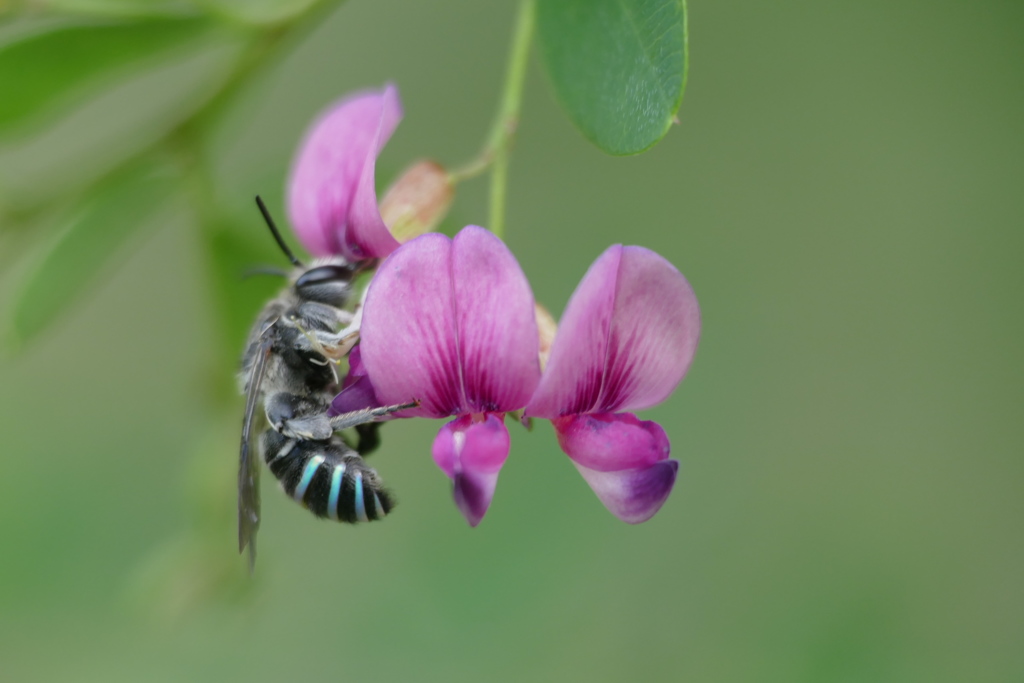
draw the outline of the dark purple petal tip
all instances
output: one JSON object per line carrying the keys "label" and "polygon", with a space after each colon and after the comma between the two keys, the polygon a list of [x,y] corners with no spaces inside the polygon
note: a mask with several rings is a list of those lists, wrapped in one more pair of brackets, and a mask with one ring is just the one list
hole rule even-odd
{"label": "dark purple petal tip", "polygon": [[497,474],[489,475],[477,475],[469,473],[464,473],[456,476],[453,481],[453,498],[458,508],[471,527],[476,527],[482,520],[488,509],[496,488]]}
{"label": "dark purple petal tip", "polygon": [[675,483],[679,464],[677,460],[664,460],[646,468],[627,470],[616,472],[599,472],[575,463],[578,470],[607,509],[624,522],[638,524],[648,520],[655,515],[667,499]]}

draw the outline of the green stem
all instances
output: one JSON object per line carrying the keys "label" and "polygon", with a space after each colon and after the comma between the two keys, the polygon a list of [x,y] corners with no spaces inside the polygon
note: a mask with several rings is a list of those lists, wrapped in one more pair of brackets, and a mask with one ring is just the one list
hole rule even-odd
{"label": "green stem", "polygon": [[494,234],[503,238],[509,153],[518,123],[530,45],[535,21],[535,0],[521,0],[513,34],[499,108],[484,148],[476,159],[449,174],[451,181],[455,183],[477,176],[491,168],[489,227]]}

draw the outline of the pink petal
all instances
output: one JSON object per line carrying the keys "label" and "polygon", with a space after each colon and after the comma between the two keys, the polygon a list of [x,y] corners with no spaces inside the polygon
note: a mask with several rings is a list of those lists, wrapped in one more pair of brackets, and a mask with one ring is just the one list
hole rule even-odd
{"label": "pink petal", "polygon": [[453,496],[456,504],[470,525],[474,527],[482,520],[492,500],[500,470],[508,456],[510,445],[509,434],[500,416],[489,414],[480,422],[467,415],[445,425],[435,439],[432,450],[435,463],[454,481]]}
{"label": "pink petal", "polygon": [[348,357],[349,371],[342,383],[342,390],[335,396],[328,410],[329,416],[334,416],[363,409],[378,407],[382,405],[377,399],[374,388],[368,377],[361,359],[361,348],[357,344],[351,351]]}
{"label": "pink petal", "polygon": [[339,254],[352,259],[379,255],[374,251],[388,248],[387,239],[393,240],[385,227],[383,236],[379,230],[383,225],[378,214],[375,222],[367,217],[365,207],[360,208],[357,225],[352,214],[355,198],[364,196],[358,192],[368,172],[371,194],[376,157],[393,132],[402,116],[401,106],[396,88],[389,84],[381,91],[365,91],[351,95],[331,105],[309,129],[294,161],[288,185],[288,214],[294,228],[304,246],[316,256]]}
{"label": "pink petal", "polygon": [[664,460],[645,468],[631,469],[614,472],[601,472],[576,464],[578,470],[607,509],[620,519],[631,524],[637,524],[647,520],[657,513],[667,499],[675,483],[679,463],[675,460]]}
{"label": "pink petal", "polygon": [[696,298],[688,282],[670,263],[656,253],[640,247],[617,245],[610,248],[595,261],[575,291],[563,315],[541,383],[526,409],[527,415],[547,418],[593,412],[605,413],[643,409],[662,402],[681,381],[694,357],[700,330],[700,315]]}
{"label": "pink petal", "polygon": [[[356,188],[351,207],[349,227],[345,243],[352,252],[346,256],[357,260],[365,258],[383,258],[398,248],[399,243],[391,233],[380,214],[375,185],[375,173],[376,159],[391,133],[390,129],[385,133],[383,116],[376,138],[376,153],[367,155]],[[397,91],[394,98],[397,104]]]}
{"label": "pink petal", "polygon": [[558,440],[563,451],[575,462],[590,469],[600,471],[614,471],[636,468],[643,468],[668,458],[670,451],[670,444],[664,429],[656,422],[639,420],[635,415],[628,413],[569,416],[553,420]]}
{"label": "pink petal", "polygon": [[445,417],[465,412],[452,289],[451,239],[439,234],[427,234],[408,242],[389,256],[379,268],[368,289],[360,328],[362,361],[373,383],[377,397],[383,404],[395,404],[418,400],[422,403],[418,408],[403,412],[401,416]]}
{"label": "pink petal", "polygon": [[526,279],[514,258],[502,242],[483,228],[468,226],[452,241],[441,235],[424,235],[403,245],[384,262],[371,282],[365,304],[361,329],[362,357],[379,399],[384,404],[421,400],[421,406],[404,414],[411,416],[443,417],[462,413],[505,412],[522,408],[539,382],[538,339],[532,295]]}
{"label": "pink petal", "polygon": [[377,400],[373,386],[368,377],[363,376],[357,378],[337,394],[333,400],[328,410],[328,416],[334,416],[369,408],[379,407],[383,405]]}
{"label": "pink petal", "polygon": [[515,258],[501,240],[485,229],[467,225],[453,240],[453,276],[465,394],[468,412],[505,412],[519,409],[526,405],[540,380],[539,343],[533,295],[528,282]]}
{"label": "pink petal", "polygon": [[349,370],[345,378],[342,383],[342,387],[346,388],[368,374],[362,361],[362,348],[357,344],[350,351],[348,357]]}

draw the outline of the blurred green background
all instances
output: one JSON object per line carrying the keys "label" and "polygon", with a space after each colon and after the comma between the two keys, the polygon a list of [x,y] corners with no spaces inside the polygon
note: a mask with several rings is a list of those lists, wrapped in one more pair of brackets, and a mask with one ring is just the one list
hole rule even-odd
{"label": "blurred green background", "polygon": [[[511,169],[507,237],[541,301],[558,313],[590,262],[611,242],[641,244],[664,254],[688,276],[703,306],[702,342],[689,376],[669,401],[644,415],[665,425],[682,466],[674,494],[653,521],[631,528],[608,515],[558,448],[548,425],[513,433],[513,449],[488,517],[477,529],[467,528],[428,452],[438,422],[406,421],[389,425],[374,463],[401,500],[388,523],[353,528],[317,522],[264,481],[264,517],[256,577],[245,578],[232,524],[240,400],[217,410],[213,377],[224,375],[217,283],[204,260],[204,238],[182,202],[172,202],[113,256],[117,264],[69,314],[0,366],[0,681],[205,681],[317,679],[376,681],[1024,681],[1024,306],[1024,6],[1017,2],[789,2],[691,3],[690,76],[678,126],[652,152],[612,159],[587,143],[564,118],[534,60]],[[514,2],[352,0],[331,12],[235,100],[212,140],[209,191],[265,263],[276,261],[251,197],[262,192],[283,221],[282,188],[290,158],[305,127],[322,106],[351,89],[396,82],[407,114],[380,162],[391,173],[423,155],[454,166],[474,156],[498,102]],[[236,45],[217,36],[135,70],[117,71],[100,94],[64,104],[56,117],[0,142],[0,195],[47,207],[166,129],[176,110],[213,84]],[[39,251],[29,232],[11,230],[0,243],[2,314]],[[486,180],[460,186],[452,224],[486,221]],[[253,306],[236,314],[247,321],[276,282],[244,282]],[[37,24],[11,20],[1,27],[6,40]],[[271,12],[276,4],[263,0],[245,10]]]}

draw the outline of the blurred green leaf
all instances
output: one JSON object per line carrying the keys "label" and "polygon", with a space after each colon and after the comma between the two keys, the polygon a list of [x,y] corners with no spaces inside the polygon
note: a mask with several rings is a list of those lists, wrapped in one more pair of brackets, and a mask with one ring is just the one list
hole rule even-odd
{"label": "blurred green leaf", "polygon": [[539,0],[537,10],[538,31],[543,60],[557,94],[570,118],[588,139],[609,154],[624,155],[642,152],[653,145],[667,133],[681,102],[687,67],[685,1],[681,0]]}
{"label": "blurred green leaf", "polygon": [[175,178],[166,168],[150,163],[135,163],[121,170],[95,189],[77,215],[61,233],[26,279],[19,295],[14,302],[11,329],[12,341],[16,344],[24,343],[42,331],[67,309],[92,282],[103,268],[116,254],[119,246],[137,229],[144,227],[175,186]]}
{"label": "blurred green leaf", "polygon": [[99,16],[129,18],[183,16],[193,15],[197,13],[197,9],[194,3],[187,0],[46,0],[45,5],[47,9],[71,13],[88,14]]}
{"label": "blurred green leaf", "polygon": [[207,423],[193,426],[194,433],[203,435],[182,461],[187,470],[184,486],[191,520],[178,536],[162,541],[137,565],[126,583],[124,596],[128,605],[143,614],[162,622],[171,622],[199,610],[213,602],[236,603],[251,596],[259,583],[247,570],[247,563],[237,551],[236,502],[233,491],[237,481],[237,454],[239,443],[239,413],[234,410],[227,413],[215,410],[207,413]]}
{"label": "blurred green leaf", "polygon": [[222,339],[220,365],[227,370],[225,388],[227,397],[234,398],[238,392],[234,382],[234,373],[246,339],[260,309],[285,286],[286,281],[280,277],[259,273],[260,268],[288,270],[290,266],[277,249],[253,204],[251,221],[225,220],[205,231],[208,256],[210,262],[213,293],[211,297]]}
{"label": "blurred green leaf", "polygon": [[308,10],[320,0],[202,0],[203,4],[207,6],[210,11],[243,23],[255,25],[263,25],[284,22],[308,11]]}
{"label": "blurred green leaf", "polygon": [[207,20],[195,18],[146,20],[114,24],[67,26],[21,38],[0,47],[0,81],[3,85],[3,94],[0,98],[0,135],[51,109],[100,75],[139,61],[196,38],[211,25]]}

